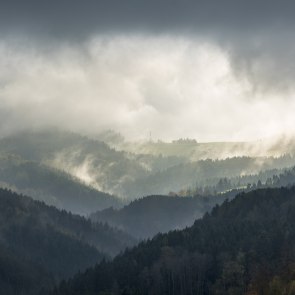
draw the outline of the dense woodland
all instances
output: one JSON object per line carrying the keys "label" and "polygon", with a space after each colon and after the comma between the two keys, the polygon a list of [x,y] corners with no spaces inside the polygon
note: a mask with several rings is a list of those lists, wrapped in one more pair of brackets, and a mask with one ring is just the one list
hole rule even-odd
{"label": "dense woodland", "polygon": [[27,197],[18,195],[7,190],[0,189],[0,246],[1,250],[0,259],[0,278],[1,294],[36,294],[42,288],[50,288],[61,279],[67,278],[103,259],[107,259],[135,243],[134,239],[120,231],[111,228],[105,224],[93,223],[82,217],[51,207]]}
{"label": "dense woodland", "polygon": [[224,194],[229,195],[230,191],[234,191],[234,193],[243,191],[247,192],[255,189],[262,188],[289,187],[295,185],[295,167],[290,168],[266,170],[262,171],[257,174],[252,174],[240,176],[231,177],[226,177],[214,180],[212,179],[208,180],[208,184],[199,186],[197,181],[196,186],[192,188],[184,189],[174,194],[182,196],[198,196],[219,195]]}
{"label": "dense woodland", "polygon": [[227,197],[223,195],[217,196],[209,196],[203,197],[199,196],[191,197],[165,196],[161,195],[159,196],[150,196],[139,199],[132,202],[121,209],[115,209],[111,208],[96,212],[90,215],[91,220],[95,221],[104,222],[121,229],[127,232],[138,239],[143,239],[150,238],[156,234],[161,232],[162,233],[175,229],[181,229],[192,225],[195,220],[201,218],[205,213],[210,211],[215,205],[223,202]]}
{"label": "dense woodland", "polygon": [[111,262],[103,262],[68,281],[63,283],[52,294],[81,294],[208,294],[258,294],[262,295],[279,294],[295,294],[295,273],[294,269],[295,261],[295,187],[290,188],[262,189],[238,195],[234,200],[215,207],[211,213],[196,221],[193,226],[181,231],[173,231],[167,234],[161,234],[118,256]]}

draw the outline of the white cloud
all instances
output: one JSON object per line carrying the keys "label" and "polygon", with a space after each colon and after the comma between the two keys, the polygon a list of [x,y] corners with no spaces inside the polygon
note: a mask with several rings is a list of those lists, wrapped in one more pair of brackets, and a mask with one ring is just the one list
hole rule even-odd
{"label": "white cloud", "polygon": [[196,38],[165,36],[152,37],[130,36],[97,37],[79,46],[64,45],[46,51],[33,44],[2,41],[0,45],[0,96],[1,132],[6,133],[28,128],[41,128],[49,126],[59,126],[81,132],[92,134],[111,128],[119,131],[129,138],[147,138],[150,130],[155,138],[170,139],[180,137],[194,137],[201,141],[214,140],[247,140],[294,131],[292,110],[295,106],[294,92],[284,93],[289,97],[281,97],[277,94],[258,92],[253,93],[251,83],[246,78],[238,75],[232,69],[230,55],[215,44]]}

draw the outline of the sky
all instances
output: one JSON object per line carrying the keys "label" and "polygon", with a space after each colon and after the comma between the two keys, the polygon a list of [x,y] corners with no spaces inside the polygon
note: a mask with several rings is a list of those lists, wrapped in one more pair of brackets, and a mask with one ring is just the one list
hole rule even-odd
{"label": "sky", "polygon": [[83,1],[73,0],[43,0],[11,1],[2,0],[0,12],[0,135],[4,136],[18,131],[59,127],[93,136],[109,128],[122,133],[128,140],[148,139],[151,131],[153,139],[169,140],[186,137],[195,138],[200,141],[236,141],[253,140],[285,134],[294,134],[295,128],[293,113],[295,109],[294,83],[295,77],[295,5],[294,1],[238,0],[215,1],[211,0],[152,0],[148,1],[138,0],[87,0]]}

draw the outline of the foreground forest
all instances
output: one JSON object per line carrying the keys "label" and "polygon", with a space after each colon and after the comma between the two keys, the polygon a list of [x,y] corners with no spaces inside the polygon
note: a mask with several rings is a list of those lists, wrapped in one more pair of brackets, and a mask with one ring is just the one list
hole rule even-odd
{"label": "foreground forest", "polygon": [[105,224],[91,222],[83,217],[50,207],[41,202],[35,201],[28,197],[18,195],[7,190],[0,189],[0,220],[1,224],[0,231],[0,284],[1,294],[37,294],[43,288],[51,288],[62,279],[67,278],[103,259],[108,259],[136,243],[136,241],[128,235]]}
{"label": "foreground forest", "polygon": [[60,295],[77,294],[81,295],[108,294],[203,294],[257,294],[261,295],[278,294],[295,294],[295,274],[294,270],[295,260],[295,187],[290,188],[262,189],[240,194],[234,199],[214,208],[211,213],[196,221],[193,226],[181,231],[173,231],[166,234],[161,234],[116,257],[112,262],[103,262],[68,281],[63,283],[50,294]]}

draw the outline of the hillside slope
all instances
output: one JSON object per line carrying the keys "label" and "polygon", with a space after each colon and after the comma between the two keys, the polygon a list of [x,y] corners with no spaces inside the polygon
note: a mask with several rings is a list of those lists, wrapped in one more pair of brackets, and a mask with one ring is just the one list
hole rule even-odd
{"label": "hillside slope", "polygon": [[238,195],[235,199],[214,208],[211,214],[206,214],[203,219],[196,221],[192,227],[181,231],[176,231],[158,236],[116,257],[113,262],[102,263],[62,285],[51,294],[67,295],[100,294],[221,294],[294,294],[295,271],[294,273],[295,253],[295,187],[288,189],[284,188],[276,189],[262,189]]}
{"label": "hillside slope", "polygon": [[124,230],[137,238],[142,239],[150,238],[154,235],[161,232],[162,233],[172,230],[185,228],[187,226],[191,226],[196,219],[201,218],[204,214],[212,209],[216,204],[221,203],[225,200],[225,196],[190,197],[182,197],[172,196],[174,197],[159,195],[161,196],[150,196],[139,199],[132,202],[121,209],[115,209],[111,208],[91,214],[90,217],[93,221],[106,222],[111,225]]}
{"label": "hillside slope", "polygon": [[81,135],[69,132],[56,130],[49,130],[35,133],[31,132],[21,133],[0,139],[0,152],[17,155],[26,160],[31,161],[52,167],[65,172],[79,179],[85,183],[101,191],[115,194],[120,191],[120,186],[128,179],[133,179],[136,177],[142,177],[148,173],[144,165],[133,159],[129,159],[126,153],[117,151],[111,148],[106,144],[100,141],[91,139]]}
{"label": "hillside slope", "polygon": [[53,205],[58,208],[68,210],[74,213],[86,215],[96,209],[99,210],[112,206],[116,208],[122,205],[120,200],[114,196],[96,190],[86,185],[79,180],[66,173],[35,162],[23,160],[22,158],[12,155],[2,154],[0,157],[0,182],[1,186],[10,188],[20,193],[28,195],[35,199],[43,201],[49,205]]}
{"label": "hillside slope", "polygon": [[133,245],[135,241],[125,234],[102,224],[94,224],[82,217],[58,210],[24,196],[18,195],[7,190],[0,189],[0,247],[1,251],[0,260],[0,281],[2,294],[35,294],[41,287],[48,288],[60,280],[68,277],[96,263],[121,251],[126,247]]}

